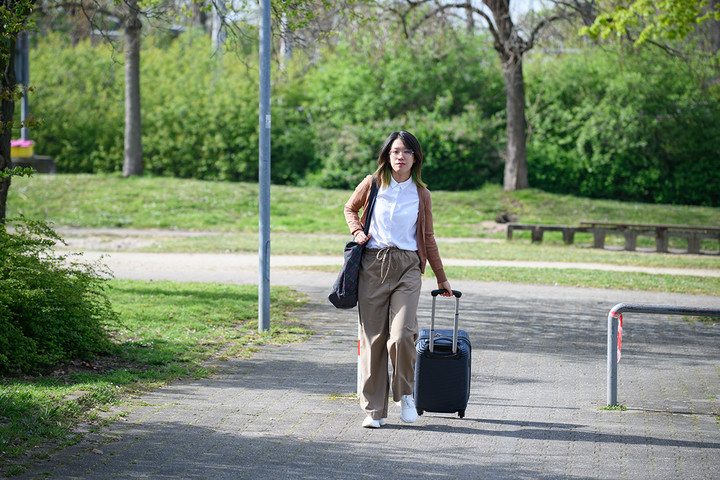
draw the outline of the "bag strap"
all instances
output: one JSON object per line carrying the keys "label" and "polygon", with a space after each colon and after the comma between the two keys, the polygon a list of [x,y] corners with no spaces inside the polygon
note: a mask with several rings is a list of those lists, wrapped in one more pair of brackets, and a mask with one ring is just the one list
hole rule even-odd
{"label": "bag strap", "polygon": [[376,183],[376,179],[373,175],[372,181],[368,204],[368,212],[367,212],[365,225],[363,229],[365,235],[367,236],[369,229],[370,224],[378,191],[378,188]]}

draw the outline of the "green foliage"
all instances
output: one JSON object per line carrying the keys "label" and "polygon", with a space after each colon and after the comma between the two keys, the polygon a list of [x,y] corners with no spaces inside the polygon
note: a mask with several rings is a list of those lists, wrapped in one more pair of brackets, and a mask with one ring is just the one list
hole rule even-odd
{"label": "green foliage", "polygon": [[[388,133],[403,127],[419,135],[427,153],[426,174],[434,188],[469,188],[500,179],[498,133],[502,127],[494,118],[502,109],[502,81],[491,54],[479,48],[479,42],[437,34],[443,48],[404,50],[400,47],[379,48],[370,35],[357,37],[363,45],[342,44],[318,66],[305,74],[307,63],[299,53],[297,60],[274,74],[275,84],[272,99],[272,183],[311,184],[347,188],[375,168],[376,151]],[[255,54],[244,60],[226,54],[221,61],[212,56],[209,41],[195,31],[169,43],[152,36],[144,42],[142,54],[143,152],[146,171],[153,174],[213,180],[254,181],[258,173],[258,135],[257,68]],[[117,52],[84,43],[71,47],[58,36],[50,36],[33,49],[38,94],[32,108],[46,125],[35,133],[38,149],[56,158],[60,172],[119,172],[122,164],[123,134],[123,75]],[[368,52],[374,52],[373,64],[367,61]],[[448,171],[448,161],[456,166]]]}
{"label": "green foliage", "polygon": [[23,167],[14,167],[12,168],[6,168],[0,171],[0,180],[10,177],[16,176],[19,177],[28,177],[32,176],[35,172],[35,170],[31,168]]}
{"label": "green foliage", "polygon": [[611,11],[598,16],[592,25],[581,28],[580,33],[596,38],[600,37],[604,39],[612,35],[619,37],[624,37],[632,30],[640,31],[634,41],[635,45],[640,45],[648,41],[666,40],[682,40],[695,30],[697,26],[710,19],[720,20],[720,6],[713,11],[709,9],[709,0],[633,0],[618,2]]}
{"label": "green foliage", "polygon": [[[6,72],[5,67],[9,62],[9,58],[12,53],[12,47],[19,32],[27,30],[31,25],[28,24],[28,19],[33,11],[35,6],[35,0],[11,0],[0,3],[0,67],[4,79]],[[3,87],[7,86],[3,82]]]}
{"label": "green foliage", "polygon": [[604,54],[566,56],[528,69],[529,101],[538,105],[530,119],[532,134],[528,143],[528,159],[530,183],[552,192],[569,193],[598,198],[611,198],[657,203],[705,205],[720,205],[720,172],[717,168],[717,146],[720,141],[720,98],[703,89],[697,80],[697,72],[692,72],[675,58],[653,56],[646,52],[633,54],[608,51]]}
{"label": "green foliage", "polygon": [[404,129],[417,135],[424,152],[423,178],[432,188],[450,190],[476,188],[487,182],[500,182],[503,168],[499,157],[501,124],[497,119],[504,106],[502,78],[493,55],[481,49],[482,41],[440,32],[420,46],[400,42],[387,44],[365,32],[339,45],[336,51],[326,54],[326,60],[308,74],[308,96],[313,102],[307,106],[313,118],[320,119],[317,152],[323,160],[322,169],[309,179],[310,183],[332,188],[352,188],[363,177],[377,168],[377,154],[385,138],[393,131]]}
{"label": "green foliage", "polygon": [[474,188],[487,182],[498,183],[502,180],[502,163],[497,150],[497,133],[494,122],[479,119],[471,107],[464,114],[445,119],[436,113],[410,113],[403,117],[340,127],[328,126],[325,130],[325,136],[318,140],[317,152],[325,158],[323,169],[308,177],[308,183],[328,188],[354,188],[363,177],[373,172],[377,167],[378,152],[384,140],[390,132],[403,129],[410,131],[420,139],[424,155],[422,178],[434,190],[458,190]]}
{"label": "green foliage", "polygon": [[[163,49],[154,48],[150,41],[141,54],[142,70],[141,77],[143,92],[153,92],[143,97],[143,149],[146,169],[155,174],[192,178],[235,180],[248,180],[257,177],[257,119],[256,99],[253,94],[257,87],[250,78],[250,74],[239,71],[237,61],[220,63],[210,55],[211,49],[209,42],[195,35],[189,35]],[[203,49],[207,55],[198,55]]]}
{"label": "green foliage", "polygon": [[124,76],[116,58],[120,54],[106,45],[93,47],[85,41],[72,48],[59,34],[41,40],[31,51],[30,61],[33,65],[32,81],[38,88],[32,101],[34,114],[43,120],[43,127],[33,131],[37,152],[54,157],[60,170],[68,172],[121,171],[122,160],[124,125],[123,103],[124,93]]}
{"label": "green foliage", "polygon": [[[162,45],[152,38],[146,39],[141,56],[141,82],[143,109],[143,153],[146,171],[152,174],[215,180],[253,180],[257,178],[258,162],[258,133],[257,76],[255,64],[244,64],[232,55],[225,55],[221,61],[212,56],[210,41],[194,31],[177,40]],[[122,169],[124,124],[123,115],[123,65],[119,63],[118,54],[106,46],[94,47],[85,42],[70,48],[58,35],[44,39],[33,51],[33,63],[37,65],[33,81],[40,86],[33,107],[38,116],[42,116],[45,126],[35,133],[37,144],[43,153],[56,158],[59,170],[66,172],[118,172]],[[282,184],[302,177],[313,161],[312,143],[313,137],[306,118],[299,109],[298,97],[286,92],[273,98],[273,182]]]}
{"label": "green foliage", "polygon": [[371,32],[359,32],[352,39],[341,43],[333,51],[327,51],[317,68],[308,73],[308,96],[314,102],[311,106],[313,116],[331,119],[334,124],[358,124],[379,120],[399,118],[410,112],[434,111],[446,117],[463,114],[467,106],[471,105],[486,118],[504,109],[503,83],[495,54],[483,48],[484,40],[473,37],[465,37],[452,33],[439,32],[415,46],[399,38],[388,44],[386,39],[375,38]]}
{"label": "green foliage", "polygon": [[[417,42],[367,29],[329,48],[311,62],[298,50],[291,60],[273,73],[272,112],[272,183],[349,189],[376,168],[377,151],[389,133],[404,128],[418,136],[424,152],[423,178],[433,190],[475,189],[502,181],[504,138],[504,85],[495,52],[483,47],[487,41],[449,31],[430,33]],[[525,64],[529,127],[528,156],[530,185],[550,191],[593,197],[682,204],[720,205],[720,171],[712,165],[720,133],[720,97],[713,67],[698,57],[687,64],[649,52],[617,52],[594,49],[579,55],[530,57]],[[176,39],[149,37],[142,43],[143,141],[145,169],[149,174],[211,180],[256,181],[258,173],[258,118],[256,49],[213,58],[209,41],[197,32],[189,32]],[[118,52],[84,43],[72,47],[59,36],[50,36],[32,50],[36,91],[32,109],[45,125],[34,132],[37,152],[55,157],[61,172],[120,172],[123,154],[123,74]]]}
{"label": "green foliage", "polygon": [[75,358],[89,358],[106,350],[109,345],[105,326],[115,321],[116,317],[104,292],[101,267],[75,261],[67,255],[56,255],[51,249],[60,238],[46,224],[21,220],[16,226],[16,233],[9,233],[0,227],[0,372],[24,371],[30,372]]}

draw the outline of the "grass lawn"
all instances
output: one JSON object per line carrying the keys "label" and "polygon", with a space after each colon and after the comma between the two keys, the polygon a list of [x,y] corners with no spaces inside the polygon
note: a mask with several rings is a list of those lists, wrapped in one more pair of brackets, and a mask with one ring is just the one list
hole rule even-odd
{"label": "grass lawn", "polygon": [[[50,220],[58,226],[156,228],[234,232],[256,232],[258,228],[258,184],[214,182],[164,177],[147,177],[123,179],[118,175],[37,175],[30,178],[14,178],[9,194],[8,217],[22,214],[29,218]],[[720,226],[720,208],[673,205],[659,205],[591,199],[546,193],[536,189],[506,192],[498,185],[488,185],[480,190],[459,192],[433,191],[433,210],[436,236],[441,237],[503,237],[487,229],[487,224],[503,214],[514,216],[518,222],[575,225],[583,221],[608,221],[638,223],[657,223]],[[343,207],[352,192],[308,187],[271,186],[272,228],[274,232],[346,234],[347,229],[342,212]]]}

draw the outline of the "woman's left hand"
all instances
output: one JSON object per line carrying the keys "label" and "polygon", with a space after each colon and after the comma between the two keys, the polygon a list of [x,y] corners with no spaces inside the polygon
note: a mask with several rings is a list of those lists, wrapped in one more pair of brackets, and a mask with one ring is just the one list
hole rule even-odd
{"label": "woman's left hand", "polygon": [[437,288],[446,290],[448,292],[441,295],[445,296],[451,296],[453,295],[451,286],[450,285],[449,281],[445,280],[447,281],[440,283],[439,281],[438,286],[439,287]]}

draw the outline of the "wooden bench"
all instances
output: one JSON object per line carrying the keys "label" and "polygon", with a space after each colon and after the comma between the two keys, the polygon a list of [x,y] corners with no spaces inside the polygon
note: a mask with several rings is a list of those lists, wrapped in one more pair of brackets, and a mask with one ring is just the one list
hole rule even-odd
{"label": "wooden bench", "polygon": [[[564,244],[573,244],[575,233],[593,233],[593,248],[605,248],[605,239],[608,234],[614,234],[623,235],[625,239],[624,249],[630,251],[637,250],[637,236],[650,236],[655,238],[657,252],[668,253],[669,238],[673,237],[686,238],[688,244],[687,253],[695,254],[704,253],[711,253],[720,254],[720,227],[671,225],[659,224],[640,224],[605,222],[581,222],[580,226],[511,223],[507,223],[507,239],[512,240],[514,231],[531,231],[531,242],[536,243],[542,242],[544,233],[549,231],[562,232]],[[718,252],[700,252],[701,240],[706,238],[718,240]]]}
{"label": "wooden bench", "polygon": [[507,240],[512,240],[514,230],[527,230],[531,231],[531,241],[534,243],[541,243],[543,239],[543,233],[549,231],[562,232],[564,244],[572,244],[574,241],[574,234],[580,232],[587,233],[592,231],[592,228],[588,227],[577,227],[562,225],[533,224],[507,223]]}
{"label": "wooden bench", "polygon": [[622,234],[625,238],[625,250],[632,251],[636,250],[638,236],[655,236],[656,251],[660,253],[668,253],[669,237],[686,238],[688,246],[687,253],[699,254],[702,239],[707,238],[718,240],[718,253],[720,253],[720,227],[658,224],[642,224],[607,222],[581,222],[582,226],[590,227],[594,236],[594,248],[604,248],[607,233]]}

